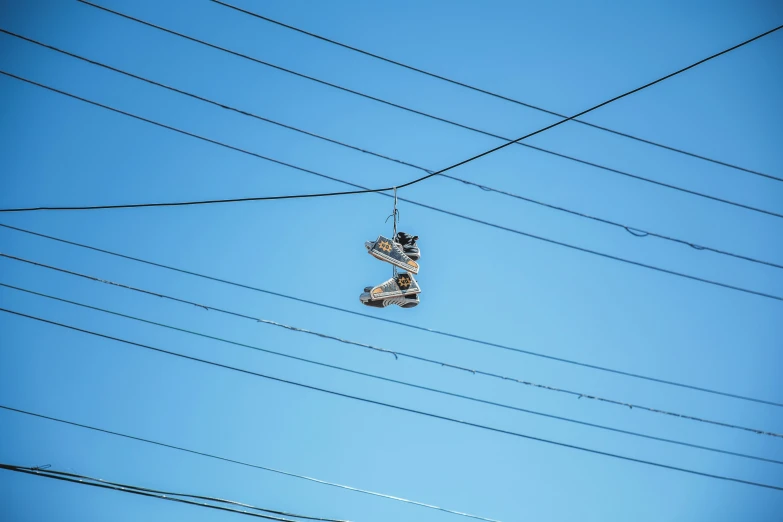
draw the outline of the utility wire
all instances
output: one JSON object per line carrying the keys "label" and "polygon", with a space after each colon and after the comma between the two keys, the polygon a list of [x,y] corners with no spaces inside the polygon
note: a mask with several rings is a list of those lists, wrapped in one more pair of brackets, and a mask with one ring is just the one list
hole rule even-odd
{"label": "utility wire", "polygon": [[[89,210],[131,208],[185,206],[211,204],[293,199],[336,196],[393,191],[395,187],[372,189],[284,162],[250,151],[146,118],[45,85],[2,70],[1,74],[32,85],[126,116],[169,130],[232,150],[340,183],[361,188],[360,190],[339,192],[260,197],[174,202],[83,206],[37,207],[0,209],[0,212],[16,212],[70,210]],[[677,189],[693,194],[702,196],[716,201],[783,218],[782,214],[683,189]],[[431,172],[425,176],[396,187],[397,189],[409,186],[436,175],[441,175],[458,164],[439,171]],[[600,167],[610,171],[639,177],[606,167]],[[598,165],[582,160],[571,158],[575,161],[594,166]],[[656,181],[650,182],[665,186],[670,186]],[[558,153],[551,152],[552,155],[563,156]]]}
{"label": "utility wire", "polygon": [[215,282],[224,284],[326,309],[383,322],[480,345],[509,351],[614,374],[716,395],[773,406],[783,407],[783,403],[736,394],[635,373],[601,366],[541,353],[439,330],[428,328],[383,317],[368,314],[273,291],[164,264],[84,244],[5,224],[0,223],[0,227],[78,247],[184,274]]}
{"label": "utility wire", "polygon": [[[41,477],[71,482],[78,484],[145,496],[182,503],[270,520],[282,522],[296,522],[295,520],[260,514],[236,508],[231,508],[213,504],[217,502],[245,508],[252,510],[304,519],[329,522],[349,522],[334,519],[320,518],[299,515],[262,508],[239,502],[212,497],[163,491],[149,488],[112,482],[83,475],[48,469],[42,469],[38,467],[25,467],[0,463],[0,469],[34,475]],[[194,501],[187,498],[207,501],[203,502]]]}
{"label": "utility wire", "polygon": [[[590,427],[662,442],[729,455],[783,465],[783,461],[761,457],[695,444],[669,439],[578,420],[496,402],[394,379],[300,357],[222,338],[137,317],[98,307],[93,306],[11,285],[0,283],[0,286],[92,310],[192,335],[294,360],[404,386],[439,394],[519,412],[526,413]],[[303,331],[290,326],[280,325],[288,328]],[[324,335],[311,332],[315,335]]]}
{"label": "utility wire", "polygon": [[357,396],[276,377],[175,352],[119,338],[25,314],[0,307],[0,311],[110,340],[192,361],[197,362],[240,373],[331,395],[409,413],[484,430],[492,432],[544,443],[613,458],[716,479],[740,483],[774,490],[783,491],[783,487],[714,474],[707,473],[626,456],[542,438],[449,417]]}
{"label": "utility wire", "polygon": [[[212,0],[213,2],[251,16],[349,50],[443,81],[531,109],[561,118],[566,118],[566,115],[508,97],[480,88],[400,62],[337,41],[267,17],[218,0]],[[754,170],[718,160],[653,141],[577,119],[573,119],[574,122],[650,145],[748,173],[783,182],[783,179]]]}
{"label": "utility wire", "polygon": [[580,217],[623,229],[635,237],[653,237],[687,246],[700,251],[706,251],[776,268],[783,269],[783,265],[707,246],[690,241],[680,239],[624,224],[552,204],[540,201],[524,196],[445,174],[443,176],[480,189],[484,191],[496,193]]}
{"label": "utility wire", "polygon": [[[0,209],[0,213],[5,212],[18,212],[42,210],[88,210],[125,208],[181,206],[271,200],[293,199],[367,193],[379,193],[398,189],[426,179],[429,175],[399,186],[380,189],[371,189],[330,176],[284,162],[250,151],[192,133],[77,96],[0,70],[0,73],[43,88],[127,116],[170,130],[261,159],[265,160],[347,185],[362,188],[362,190],[314,194],[277,196],[166,203],[154,203],[67,207],[48,207]],[[400,197],[399,200],[442,213],[516,234],[540,240],[598,256],[713,285],[776,300],[783,301],[783,297],[715,281],[631,260],[547,238],[489,222]],[[448,168],[433,174],[438,174],[452,168]],[[393,197],[388,194],[382,195]]]}
{"label": "utility wire", "polygon": [[353,487],[293,473],[277,469],[191,449],[162,442],[122,433],[37,413],[0,404],[1,409],[89,430],[183,452],[243,466],[288,476],[338,488],[426,508],[461,516],[489,522],[501,522],[498,520],[448,509],[433,505],[408,499]]}
{"label": "utility wire", "polygon": [[0,32],[85,62],[126,76],[209,104],[220,108],[306,135],[393,162],[418,169],[428,173],[434,170],[428,170],[410,163],[352,145],[312,132],[241,109],[162,83],[127,71],[62,49],[22,35],[0,28]]}
{"label": "utility wire", "polygon": [[567,118],[513,140],[499,136],[397,104],[300,73],[261,60],[151,23],[84,0],[77,0],[82,3],[121,17],[150,27],[268,67],[312,81],[403,110],[497,138],[506,142],[499,146],[435,172],[397,187],[403,188],[443,173],[515,143],[560,157],[596,167],[684,192],[754,211],[782,218],[781,214],[738,203],[641,177],[615,169],[605,168],[596,164],[530,145],[521,142],[526,139],[579,117],[620,99],[647,88],[736,49],[778,30],[783,26],[778,27],[732,47],[708,57],[644,85],[608,100]]}
{"label": "utility wire", "polygon": [[[233,112],[343,147],[388,161],[429,173],[435,172],[428,168],[359,147],[271,119],[206,98],[120,69],[24,36],[0,28],[0,32],[26,41],[91,64],[203,102]],[[698,244],[694,242],[675,238],[593,216],[488,186],[447,174],[441,174],[445,178],[471,186],[517,199],[624,229],[635,237],[653,237],[688,246],[697,250],[707,251],[777,268],[783,269],[782,265]]]}
{"label": "utility wire", "polygon": [[223,309],[123,284],[17,257],[6,254],[0,253],[0,257],[6,258],[101,283],[122,288],[136,292],[198,307],[205,310],[210,310],[259,323],[270,325],[343,343],[393,355],[396,359],[400,356],[419,361],[490,377],[550,391],[571,395],[580,399],[584,398],[631,409],[637,409],[678,418],[746,431],[761,435],[783,438],[782,434],[731,424],[649,407],[622,401],[611,399],[542,384],[451,364],[446,362],[434,360],[395,350],[391,350],[300,328]]}

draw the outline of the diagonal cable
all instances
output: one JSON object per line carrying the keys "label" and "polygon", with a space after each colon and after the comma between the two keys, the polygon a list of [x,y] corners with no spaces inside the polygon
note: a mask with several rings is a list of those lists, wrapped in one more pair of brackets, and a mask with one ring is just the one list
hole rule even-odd
{"label": "diagonal cable", "polygon": [[243,466],[279,474],[337,488],[404,503],[435,510],[451,514],[489,522],[501,522],[501,521],[445,508],[412,500],[332,482],[243,461],[162,442],[71,421],[41,414],[0,404],[0,409],[76,427],[101,433],[161,447]]}
{"label": "diagonal cable", "polygon": [[[155,81],[56,47],[0,28],[1,32],[9,35],[97,66],[200,101],[233,112],[346,148],[388,161],[429,173],[434,172],[434,170],[334,139],[221,103],[202,96]],[[621,228],[638,237],[650,236],[688,246],[698,250],[703,250],[777,268],[783,269],[782,265],[698,244],[692,241],[683,240],[615,222],[547,203],[499,189],[480,184],[461,178],[447,174],[441,174],[444,178],[527,202]]]}
{"label": "diagonal cable", "polygon": [[400,356],[427,363],[503,380],[536,388],[574,396],[580,399],[584,398],[618,406],[641,410],[653,413],[745,431],[761,435],[783,438],[783,434],[697,417],[588,394],[501,375],[490,372],[463,367],[406,353],[398,350],[392,350],[354,341],[277,322],[219,308],[120,283],[17,257],[6,254],[0,253],[1,257],[43,268],[140,293],[198,307],[207,311],[212,310],[220,313],[301,333],[312,335],[346,344],[393,355],[396,360]]}
{"label": "diagonal cable", "polygon": [[[167,125],[71,94],[0,70],[0,73],[43,88],[145,122],[242,153],[347,185],[363,188],[355,191],[312,194],[260,197],[167,203],[157,203],[106,205],[86,207],[49,207],[0,209],[0,213],[5,212],[21,212],[35,210],[84,210],[149,207],[161,207],[243,202],[267,200],[278,200],[366,193],[380,193],[401,188],[430,177],[429,175],[416,181],[398,186],[379,189],[368,189],[356,184],[264,156],[260,154],[227,144]],[[699,277],[659,267],[555,240],[493,223],[404,198],[399,198],[399,200],[442,213],[501,230],[528,237],[609,259],[716,286],[776,300],[783,301],[783,297]],[[449,168],[432,174],[440,174]],[[388,194],[381,194],[388,197],[394,197]]]}
{"label": "diagonal cable", "polygon": [[331,390],[281,378],[180,353],[80,328],[3,308],[0,311],[33,320],[90,335],[168,355],[190,361],[196,362],[235,372],[330,395],[390,409],[501,434],[603,456],[715,479],[729,481],[774,490],[783,491],[783,487],[769,484],[761,483],[730,477],[701,472],[694,470],[626,456],[594,449],[528,435],[521,433],[457,419],[428,412]]}
{"label": "diagonal cable", "polygon": [[[163,491],[149,488],[118,483],[77,474],[36,467],[25,467],[0,463],[0,469],[34,475],[41,477],[65,481],[95,487],[166,500],[207,508],[281,522],[298,522],[290,519],[254,513],[240,508],[245,508],[256,511],[310,520],[329,522],[349,522],[339,520],[304,516],[262,508],[239,502],[212,497]],[[228,508],[213,503],[227,504],[235,507]]]}
{"label": "diagonal cable", "polygon": [[[375,54],[279,21],[219,0],[211,0],[213,2],[251,16],[314,38],[394,65],[483,94],[557,117],[566,119],[566,115],[480,88],[394,60]],[[573,122],[646,144],[737,170],[774,180],[783,181],[783,178],[777,177],[730,163],[718,160],[653,141],[578,119],[572,119]]]}
{"label": "diagonal cable", "polygon": [[783,408],[783,403],[741,395],[640,374],[606,367],[564,358],[458,334],[421,326],[396,320],[360,312],[285,294],[262,288],[184,269],[108,250],[5,224],[0,223],[0,227],[116,257],[223,284],[326,309],[412,329],[480,345],[532,356],[614,374],[716,395]]}
{"label": "diagonal cable", "polygon": [[[760,461],[783,465],[783,461],[725,450],[621,429],[574,419],[487,400],[394,379],[300,357],[256,346],[177,327],[66,299],[3,283],[0,282],[0,286],[84,308],[196,336],[220,342],[327,368],[430,392],[505,409],[534,415],[637,437],[728,455]],[[270,323],[279,326],[293,330],[329,338],[329,336],[296,328],[278,323]],[[443,366],[454,367],[443,363],[439,363]],[[397,355],[408,355],[393,352]]]}
{"label": "diagonal cable", "polygon": [[[605,101],[569,117],[512,140],[480,131],[484,134],[506,141],[506,143],[435,172],[401,185],[396,188],[404,188],[455,168],[512,145],[522,141],[567,122],[682,73],[775,32],[783,27],[781,25],[729,48],[709,56],[690,65]],[[278,66],[250,56],[180,33],[85,0],[78,0],[79,2],[129,20],[250,61],[327,86],[334,88],[406,111],[471,130],[477,130],[463,125],[375,97]],[[724,200],[659,182],[647,180],[658,185],[676,189],[693,195],[697,195],[781,218],[783,215]],[[593,165],[595,164],[532,146],[531,147],[557,156],[574,160],[584,164]],[[638,176],[627,174],[615,169],[606,169],[639,179],[645,179]]]}

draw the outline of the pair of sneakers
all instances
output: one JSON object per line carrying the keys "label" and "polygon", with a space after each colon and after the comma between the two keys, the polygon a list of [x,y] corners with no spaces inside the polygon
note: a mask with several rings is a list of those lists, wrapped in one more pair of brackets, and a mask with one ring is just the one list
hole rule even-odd
{"label": "pair of sneakers", "polygon": [[420,257],[420,251],[417,244],[418,236],[409,235],[403,232],[398,232],[393,241],[381,235],[376,241],[369,241],[365,243],[368,253],[380,260],[387,262],[408,272],[399,274],[379,285],[372,287],[366,287],[360,297],[360,301],[367,306],[382,308],[391,305],[397,305],[403,308],[412,308],[419,304],[420,287],[412,275],[418,273],[419,267],[417,262]]}

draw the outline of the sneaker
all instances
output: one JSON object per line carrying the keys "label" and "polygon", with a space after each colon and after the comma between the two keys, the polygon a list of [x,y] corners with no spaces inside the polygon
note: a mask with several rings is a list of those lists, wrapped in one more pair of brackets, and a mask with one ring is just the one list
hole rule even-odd
{"label": "sneaker", "polygon": [[417,294],[409,295],[401,297],[394,297],[385,299],[375,300],[369,299],[369,292],[365,292],[360,298],[363,304],[371,307],[384,308],[391,305],[397,305],[403,308],[411,308],[417,306],[419,303],[419,295]]}
{"label": "sneaker", "polygon": [[420,251],[416,241],[418,240],[418,236],[414,236],[403,232],[398,232],[395,238],[395,242],[401,246],[405,254],[410,258],[416,261],[420,260]]}
{"label": "sneaker", "polygon": [[400,245],[381,235],[375,242],[369,241],[364,243],[369,253],[378,259],[385,261],[414,274],[417,274],[419,270],[419,265],[408,256]]}
{"label": "sneaker", "polygon": [[362,301],[369,300],[381,300],[389,298],[409,296],[417,294],[421,292],[419,285],[411,275],[406,273],[402,273],[377,286],[365,288],[365,291],[360,298]]}

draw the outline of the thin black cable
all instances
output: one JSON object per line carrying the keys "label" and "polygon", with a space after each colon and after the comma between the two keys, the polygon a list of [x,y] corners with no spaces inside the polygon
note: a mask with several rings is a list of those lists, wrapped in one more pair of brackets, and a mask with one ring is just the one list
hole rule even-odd
{"label": "thin black cable", "polygon": [[111,281],[53,266],[1,253],[1,257],[56,271],[70,275],[156,297],[198,307],[208,311],[210,310],[259,323],[270,325],[331,340],[337,341],[342,343],[392,355],[396,358],[400,356],[419,361],[494,378],[536,388],[570,395],[580,399],[584,398],[610,404],[693,421],[775,437],[783,438],[782,434],[737,425],[678,413],[588,394],[501,375],[490,372],[460,366],[441,361],[434,360],[396,350],[391,350],[289,325],[191,301]]}
{"label": "thin black cable", "polygon": [[783,265],[707,246],[690,241],[684,240],[638,228],[573,210],[527,197],[446,174],[442,176],[480,189],[484,191],[496,193],[573,215],[623,229],[637,237],[653,237],[687,246],[700,251],[707,251],[743,260],[776,268],[783,269]]}
{"label": "thin black cable", "polygon": [[[250,56],[186,35],[84,0],[77,0],[84,4],[167,33],[198,43],[271,68],[372,100],[406,111],[484,134],[506,141],[506,143],[440,170],[397,187],[403,188],[437,175],[516,143],[544,152],[590,165],[595,164],[519,142],[524,140],[625,97],[647,88],[736,49],[782,28],[780,26],[730,48],[710,56],[658,79],[599,104],[572,116],[513,140],[482,131],[375,97],[278,66]],[[728,204],[782,218],[783,215],[742,204],[736,203],[693,191],[658,182],[616,170],[607,168],[607,170],[685,192]]]}
{"label": "thin black cable", "polygon": [[6,309],[0,308],[3,312],[99,337],[168,355],[240,373],[331,395],[409,413],[506,435],[544,443],[622,460],[639,463],[700,476],[750,485],[774,490],[783,491],[783,487],[719,475],[707,473],[626,456],[542,438],[449,417],[357,396],[276,377],[175,352],[91,331]]}
{"label": "thin black cable", "polygon": [[163,491],[149,488],[113,482],[78,474],[48,469],[44,470],[39,468],[18,466],[0,463],[0,469],[29,474],[52,479],[62,480],[79,484],[146,496],[193,505],[282,522],[296,522],[295,520],[254,513],[235,508],[228,508],[204,502],[195,502],[186,498],[191,498],[211,502],[217,502],[246,508],[252,510],[304,519],[328,522],[348,522],[348,521],[299,515],[262,508],[239,502],[212,497]]}
{"label": "thin black cable", "polygon": [[428,172],[432,171],[398,159],[352,145],[306,130],[219,102],[133,73],[115,67],[62,49],[22,35],[0,28],[0,32],[85,62],[126,76],[200,101],[214,106],[283,128],[348,148],[386,160]]}
{"label": "thin black cable", "polygon": [[[218,0],[212,0],[213,2],[251,16],[326,42],[418,73],[509,102],[565,119],[566,115],[508,97],[455,80],[397,61],[363,50],[267,17]],[[733,164],[718,160],[653,141],[577,119],[573,119],[574,122],[650,145],[748,173],[783,182],[783,179],[767,174]]]}
{"label": "thin black cable", "polygon": [[37,413],[0,404],[0,409],[85,429],[132,440],[221,461],[280,474],[338,488],[378,497],[457,515],[489,522],[501,522],[497,520],[448,509],[433,505],[385,494],[310,477],[242,461],[161,442],[105,429]]}
{"label": "thin black cable", "polygon": [[[318,139],[346,148],[428,173],[435,172],[433,170],[405,161],[359,147],[274,120],[203,97],[108,65],[30,38],[0,28],[0,32],[106,69],[209,104],[224,109]],[[650,236],[688,246],[695,249],[707,251],[777,268],[783,269],[783,265],[777,264],[730,252],[659,234],[575,211],[477,183],[461,178],[447,174],[441,174],[444,178],[510,197],[606,224],[621,228],[638,237]],[[639,230],[641,234],[634,232]]]}
{"label": "thin black cable", "polygon": [[[45,85],[1,70],[1,74],[15,79],[119,114],[210,143],[251,156],[315,175],[320,177],[337,181],[337,179],[247,150],[149,119]],[[21,209],[0,209],[0,212],[21,212],[43,210],[84,210],[179,206],[252,201],[290,199],[333,196],[388,191],[393,190],[394,186],[378,189],[366,189],[354,191],[310,194],[275,196],[248,198],[212,200],[200,201],[132,204],[120,205],[106,205],[82,207],[41,207]]]}
{"label": "thin black cable", "polygon": [[370,378],[430,392],[510,410],[563,421],[590,427],[662,442],[729,455],[783,465],[783,461],[725,450],[626,430],[555,415],[478,398],[457,393],[385,377],[300,357],[222,338],[137,317],[106,309],[46,294],[0,282],[0,286],[92,310],[196,336],[294,360]]}
{"label": "thin black cable", "polygon": [[644,375],[587,363],[523,349],[444,331],[428,328],[383,317],[368,314],[277,292],[237,282],[135,257],[104,249],[1,223],[0,227],[78,247],[192,276],[207,280],[290,300],[323,308],[430,333],[476,344],[509,351],[614,374],[716,395],[773,406],[783,407],[783,403],[746,396]]}
{"label": "thin black cable", "polygon": [[[259,197],[173,202],[81,206],[36,207],[0,209],[0,212],[61,211],[99,210],[128,208],[169,207],[241,202],[295,199],[337,196],[370,193],[379,193],[391,191],[396,187],[387,187],[379,189],[371,189],[288,163],[168,125],[97,102],[0,70],[1,74],[32,85],[141,121],[238,152],[327,179],[355,187],[362,187],[361,190],[338,192]],[[603,166],[536,147],[529,146],[543,152],[632,177],[649,181],[655,184],[672,188],[676,187]],[[783,218],[783,214],[776,213],[685,189],[677,188],[682,191],[731,205]],[[402,188],[436,175],[441,175],[450,167],[441,171],[432,172],[428,175],[397,187]]]}
{"label": "thin black cable", "polygon": [[[42,210],[85,210],[152,207],[186,206],[193,205],[307,198],[392,191],[430,177],[426,176],[416,181],[397,186],[378,189],[371,189],[308,169],[267,157],[263,155],[195,134],[80,97],[0,70],[0,73],[8,76],[81,101],[170,130],[258,158],[347,185],[362,188],[362,190],[313,194],[262,197],[181,202],[108,205],[80,207],[40,207],[32,208],[0,209],[0,213],[5,212],[18,212]],[[403,198],[399,200],[442,213],[509,232],[614,260],[697,281],[725,288],[782,301],[783,297],[731,285],[658,267],[558,241],[467,216]],[[441,174],[452,167],[448,168],[433,174]],[[387,193],[382,195],[393,197]]]}

